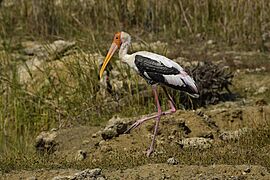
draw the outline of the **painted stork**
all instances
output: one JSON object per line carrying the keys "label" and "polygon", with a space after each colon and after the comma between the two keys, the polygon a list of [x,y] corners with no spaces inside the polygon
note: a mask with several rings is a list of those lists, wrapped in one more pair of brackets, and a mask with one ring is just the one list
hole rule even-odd
{"label": "painted stork", "polygon": [[[149,83],[152,87],[155,99],[158,112],[154,115],[137,120],[126,132],[126,133],[142,124],[144,122],[151,119],[156,118],[156,121],[153,138],[150,146],[147,152],[148,158],[154,150],[155,139],[157,134],[158,129],[161,116],[173,113],[176,111],[175,104],[171,96],[169,95],[164,86],[168,86],[175,89],[186,92],[188,94],[193,97],[198,97],[199,95],[198,90],[194,81],[184,70],[180,65],[169,59],[161,55],[145,51],[141,51],[131,54],[127,54],[128,49],[131,43],[131,37],[128,33],[122,32],[117,32],[114,37],[113,41],[104,61],[99,73],[100,79],[108,63],[115,52],[120,47],[119,56],[120,60],[127,64],[132,68]],[[164,91],[168,99],[169,104],[171,109],[166,111],[162,111],[158,97],[157,86],[160,84]]]}

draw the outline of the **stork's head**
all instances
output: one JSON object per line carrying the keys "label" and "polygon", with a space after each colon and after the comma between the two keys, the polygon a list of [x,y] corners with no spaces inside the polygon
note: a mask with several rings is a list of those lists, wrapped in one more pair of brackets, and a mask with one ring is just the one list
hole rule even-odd
{"label": "stork's head", "polygon": [[113,41],[109,50],[104,61],[102,66],[100,70],[99,77],[101,78],[104,71],[108,63],[115,52],[118,48],[120,48],[123,43],[130,42],[131,39],[129,34],[124,32],[116,32],[114,36]]}

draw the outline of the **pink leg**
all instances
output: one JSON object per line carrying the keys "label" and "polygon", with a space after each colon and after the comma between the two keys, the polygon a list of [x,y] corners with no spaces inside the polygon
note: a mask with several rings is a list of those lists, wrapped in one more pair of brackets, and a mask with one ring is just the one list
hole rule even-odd
{"label": "pink leg", "polygon": [[[144,118],[138,120],[129,127],[124,133],[128,133],[133,129],[139,126],[146,121],[147,121],[151,119],[156,118],[160,115],[158,114],[154,115],[148,117],[144,117]],[[171,96],[168,93],[165,88],[163,88],[168,98],[168,101],[171,109],[161,113],[161,115],[166,115],[171,114],[177,111],[176,110],[176,109],[173,101]],[[155,93],[157,94],[156,90],[154,90],[155,87],[156,89],[155,85],[153,85],[153,91],[155,97]]]}
{"label": "pink leg", "polygon": [[166,88],[162,86],[163,89],[168,99],[169,104],[171,109],[165,112],[164,111],[162,115],[172,114],[172,113],[176,112],[175,104],[172,98],[168,92],[167,92]]}
{"label": "pink leg", "polygon": [[158,97],[157,89],[157,85],[154,85],[152,86],[155,99],[157,105],[158,113],[155,115],[143,118],[139,120],[138,120],[133,124],[132,124],[130,128],[123,133],[127,133],[134,128],[138,127],[140,125],[144,122],[154,118],[157,118],[155,127],[154,132],[153,138],[150,146],[148,150],[147,151],[147,156],[149,157],[154,150],[155,141],[158,130],[160,119],[162,115],[166,115],[171,114],[177,111],[176,110],[176,109],[173,101],[171,96],[167,93],[166,89],[164,87],[164,90],[168,98],[168,101],[171,109],[164,112],[162,112]]}
{"label": "pink leg", "polygon": [[149,157],[153,151],[154,150],[155,140],[157,133],[159,125],[161,114],[162,116],[162,113],[158,97],[157,88],[156,84],[155,86],[154,84],[153,89],[155,98],[158,110],[157,118],[155,127],[154,132],[153,138],[149,149],[147,151],[147,156]]}
{"label": "pink leg", "polygon": [[143,118],[138,120],[129,127],[124,133],[128,133],[133,129],[139,126],[144,122],[154,118],[158,117],[158,114],[155,115]]}

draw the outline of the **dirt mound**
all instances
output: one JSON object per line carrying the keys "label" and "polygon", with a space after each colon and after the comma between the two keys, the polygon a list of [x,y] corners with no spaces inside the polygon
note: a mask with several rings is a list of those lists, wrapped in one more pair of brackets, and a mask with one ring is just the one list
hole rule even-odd
{"label": "dirt mound", "polygon": [[[102,130],[107,128],[106,126],[102,127],[91,127],[87,126],[73,127],[58,130],[55,139],[58,145],[56,151],[48,156],[48,161],[57,162],[69,162],[69,167],[74,167],[74,169],[57,170],[45,170],[12,172],[3,176],[5,179],[14,179],[35,177],[37,179],[48,179],[59,176],[71,176],[78,172],[77,167],[81,169],[101,168],[105,177],[109,179],[202,179],[270,179],[269,173],[265,167],[270,167],[270,159],[269,155],[270,147],[270,134],[269,127],[270,105],[256,105],[256,102],[252,102],[248,105],[240,102],[228,102],[212,106],[206,109],[202,108],[195,111],[190,111],[178,110],[175,114],[162,117],[157,139],[155,152],[149,159],[144,154],[150,144],[155,120],[149,121],[127,134],[119,131],[118,135],[106,140],[102,136]],[[137,119],[135,118],[130,118],[128,125]],[[78,158],[78,153],[83,152],[83,158]],[[169,163],[173,157],[175,163]],[[117,118],[117,122],[121,122],[121,118]],[[115,123],[117,127],[120,123]],[[125,117],[124,121],[128,121]]]}

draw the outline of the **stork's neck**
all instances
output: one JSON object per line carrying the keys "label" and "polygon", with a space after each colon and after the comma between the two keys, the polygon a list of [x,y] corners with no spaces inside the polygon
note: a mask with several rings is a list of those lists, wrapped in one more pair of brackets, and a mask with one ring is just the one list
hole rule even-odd
{"label": "stork's neck", "polygon": [[130,45],[130,41],[127,41],[123,43],[122,44],[119,51],[119,58],[124,61],[125,61],[125,56],[127,55],[128,49]]}

